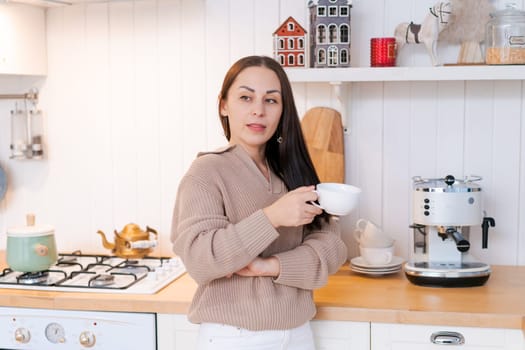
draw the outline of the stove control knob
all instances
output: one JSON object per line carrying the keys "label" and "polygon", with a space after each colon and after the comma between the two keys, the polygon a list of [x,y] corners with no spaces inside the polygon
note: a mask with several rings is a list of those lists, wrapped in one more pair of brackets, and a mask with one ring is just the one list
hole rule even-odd
{"label": "stove control knob", "polygon": [[96,340],[95,336],[92,332],[88,331],[85,331],[81,333],[79,337],[79,341],[82,346],[86,348],[90,348],[94,346],[96,342]]}
{"label": "stove control knob", "polygon": [[31,336],[29,330],[25,328],[18,328],[17,330],[16,328],[14,335],[16,342],[21,343],[28,343],[30,340]]}

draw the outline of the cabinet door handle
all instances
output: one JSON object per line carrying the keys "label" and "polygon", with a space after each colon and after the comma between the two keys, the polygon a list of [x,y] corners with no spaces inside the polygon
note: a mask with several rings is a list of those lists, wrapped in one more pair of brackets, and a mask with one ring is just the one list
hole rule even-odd
{"label": "cabinet door handle", "polygon": [[458,332],[440,331],[432,334],[430,338],[431,342],[438,345],[461,345],[465,343],[465,341],[464,336],[460,333]]}

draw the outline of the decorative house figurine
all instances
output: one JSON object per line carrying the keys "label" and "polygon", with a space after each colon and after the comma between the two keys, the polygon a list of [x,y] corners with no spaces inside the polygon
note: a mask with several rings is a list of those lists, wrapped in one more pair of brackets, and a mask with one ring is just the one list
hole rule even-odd
{"label": "decorative house figurine", "polygon": [[305,53],[306,45],[306,30],[292,17],[288,17],[278,28],[273,34],[274,40],[274,58],[284,67],[306,67],[306,51]]}
{"label": "decorative house figurine", "polygon": [[310,68],[337,67],[350,67],[350,50],[351,44],[350,13],[352,5],[352,0],[309,0],[308,5],[310,14],[309,53]]}

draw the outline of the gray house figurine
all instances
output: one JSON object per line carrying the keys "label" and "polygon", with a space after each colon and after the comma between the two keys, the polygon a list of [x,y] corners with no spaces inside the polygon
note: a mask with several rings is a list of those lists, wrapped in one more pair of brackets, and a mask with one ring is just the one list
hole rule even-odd
{"label": "gray house figurine", "polygon": [[309,44],[310,46],[309,55],[310,68],[339,67],[350,67],[351,28],[350,24],[351,16],[352,0],[309,0],[308,5],[310,15]]}

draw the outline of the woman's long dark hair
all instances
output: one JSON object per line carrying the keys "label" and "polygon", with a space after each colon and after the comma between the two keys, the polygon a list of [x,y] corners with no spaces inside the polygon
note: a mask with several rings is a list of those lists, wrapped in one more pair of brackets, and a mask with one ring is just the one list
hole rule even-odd
{"label": "woman's long dark hair", "polygon": [[[265,156],[273,172],[282,179],[288,190],[292,190],[301,186],[316,185],[320,182],[305,143],[296,107],[290,82],[284,70],[278,62],[268,56],[247,56],[234,63],[225,76],[219,96],[219,115],[226,138],[230,140],[231,134],[228,120],[228,116],[222,116],[220,112],[221,106],[221,101],[226,100],[231,86],[237,77],[244,69],[256,66],[265,67],[275,72],[280,82],[283,106],[282,114],[276,131],[266,145]],[[311,225],[319,228],[321,218],[328,219],[329,215],[324,212],[315,218]],[[282,138],[282,142],[278,142],[278,138]]]}

